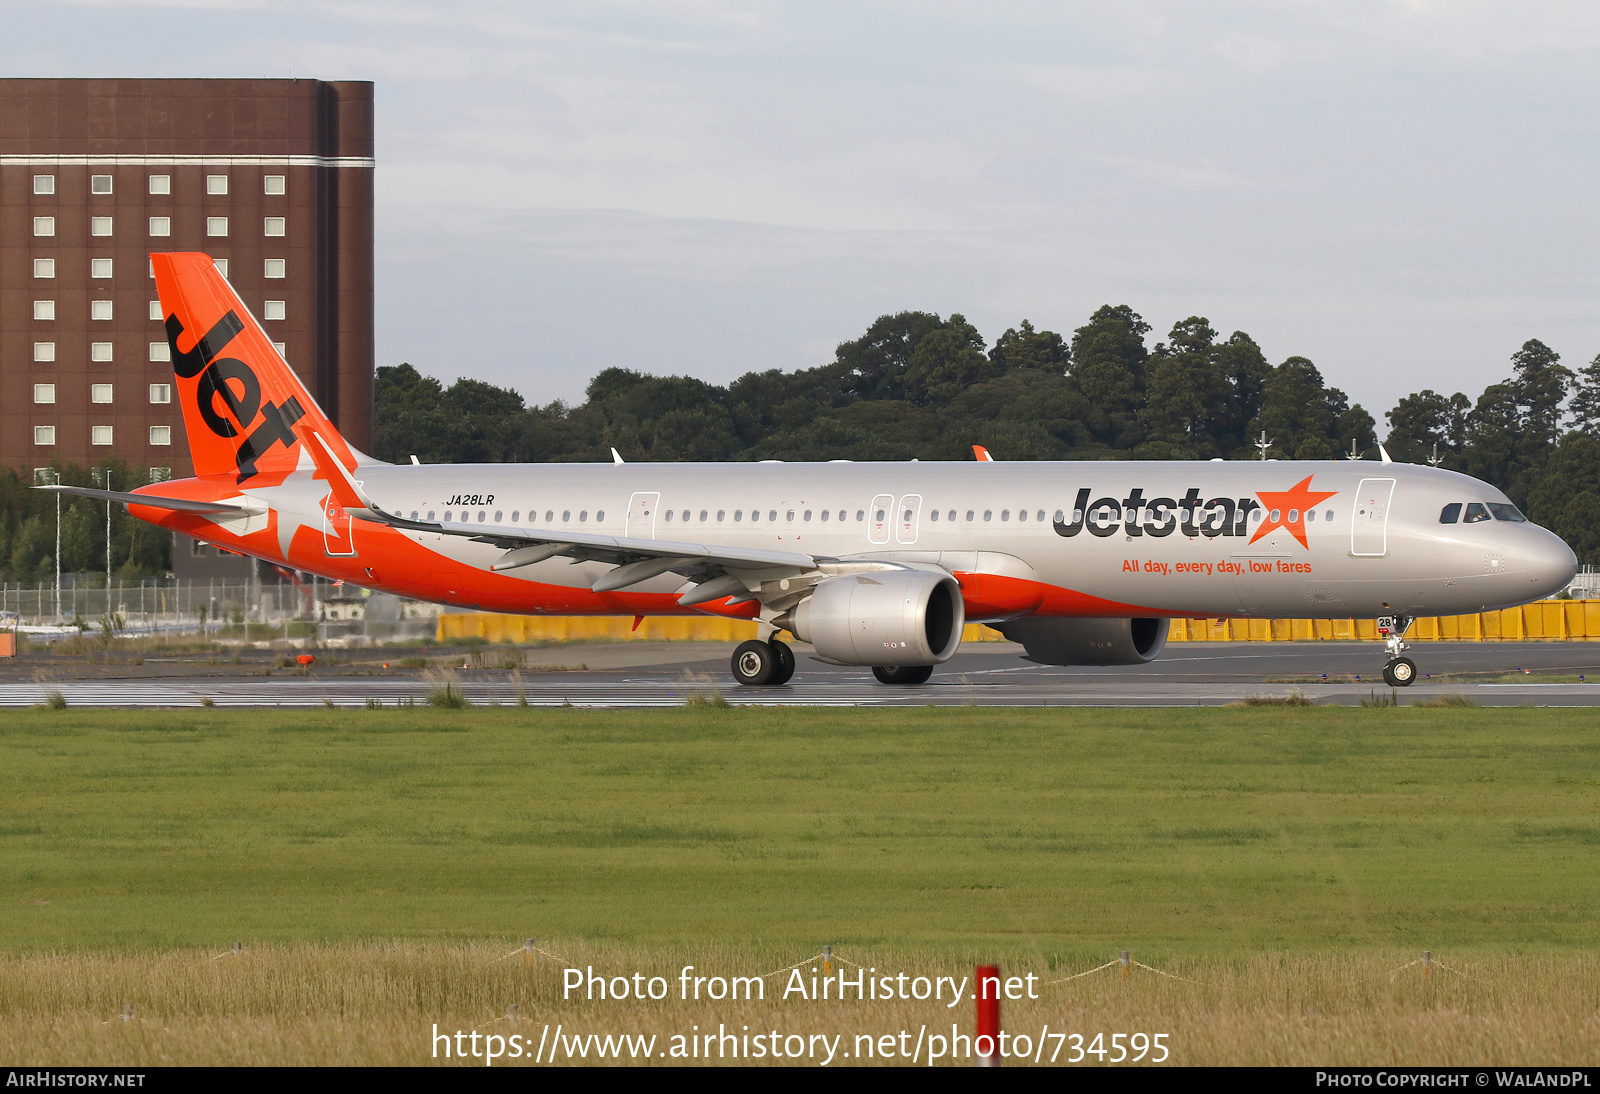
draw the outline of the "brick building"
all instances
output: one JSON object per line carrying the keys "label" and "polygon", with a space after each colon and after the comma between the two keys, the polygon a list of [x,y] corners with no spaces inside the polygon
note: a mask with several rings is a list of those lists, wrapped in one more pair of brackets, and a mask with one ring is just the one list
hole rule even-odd
{"label": "brick building", "polygon": [[110,80],[0,79],[0,462],[26,474],[55,460],[87,466],[111,454],[135,467],[192,473],[148,256],[149,251],[205,251],[212,256],[345,437],[358,448],[370,448],[373,410],[373,105],[371,83],[300,80]]}

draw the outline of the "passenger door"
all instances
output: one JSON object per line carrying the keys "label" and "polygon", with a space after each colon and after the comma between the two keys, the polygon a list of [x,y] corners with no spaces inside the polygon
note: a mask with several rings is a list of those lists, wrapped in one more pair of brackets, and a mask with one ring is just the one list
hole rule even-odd
{"label": "passenger door", "polygon": [[627,538],[655,539],[655,525],[660,496],[659,492],[638,492],[631,494],[624,533]]}
{"label": "passenger door", "polygon": [[1396,480],[1392,478],[1371,478],[1361,480],[1357,493],[1352,514],[1351,555],[1364,557],[1380,557],[1386,554],[1386,527]]}

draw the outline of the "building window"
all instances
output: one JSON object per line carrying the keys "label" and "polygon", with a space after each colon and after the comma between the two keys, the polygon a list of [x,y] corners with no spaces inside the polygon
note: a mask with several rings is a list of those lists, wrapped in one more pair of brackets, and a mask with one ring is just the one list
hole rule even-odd
{"label": "building window", "polygon": [[56,358],[56,344],[52,341],[39,341],[34,343],[34,362],[54,362]]}
{"label": "building window", "polygon": [[207,226],[207,236],[212,237],[226,237],[228,233],[228,217],[208,217],[206,222]]}
{"label": "building window", "polygon": [[110,300],[93,300],[91,304],[91,320],[108,321],[113,319],[114,303]]}
{"label": "building window", "polygon": [[108,195],[113,193],[113,180],[111,175],[91,175],[91,194],[98,195]]}
{"label": "building window", "polygon": [[218,271],[224,278],[228,278],[228,259],[224,258],[214,259],[214,264]]}
{"label": "building window", "polygon": [[169,237],[171,233],[171,219],[167,217],[153,217],[148,218],[148,232],[151,237]]}
{"label": "building window", "polygon": [[270,258],[265,260],[264,267],[264,277],[270,279],[281,279],[286,277],[286,260],[279,258]]}
{"label": "building window", "polygon": [[211,195],[228,195],[228,175],[206,175],[206,194]]}
{"label": "building window", "polygon": [[91,429],[91,444],[95,446],[109,446],[113,444],[113,427],[109,425],[93,425]]}
{"label": "building window", "polygon": [[51,195],[56,192],[55,183],[55,176],[51,174],[35,174],[33,178],[33,193],[37,195]]}
{"label": "building window", "polygon": [[113,342],[91,342],[91,361],[98,363],[106,363],[113,361]]}
{"label": "building window", "polygon": [[54,426],[34,426],[34,444],[44,446],[53,446],[56,442],[56,430]]}
{"label": "building window", "polygon": [[34,393],[33,400],[35,404],[54,404],[56,400],[56,384],[35,384],[33,389]]}
{"label": "building window", "polygon": [[285,342],[273,342],[272,345],[280,357],[286,360],[287,355]]}
{"label": "building window", "polygon": [[162,482],[170,480],[172,472],[170,467],[150,467],[148,470],[148,481],[152,483]]}
{"label": "building window", "polygon": [[170,344],[164,341],[149,342],[149,360],[155,362],[170,363]]}
{"label": "building window", "polygon": [[149,176],[148,185],[148,193],[154,195],[169,195],[171,191],[171,176],[163,174]]}
{"label": "building window", "polygon": [[270,237],[282,237],[286,235],[286,217],[265,217],[264,222],[264,235]]}
{"label": "building window", "polygon": [[108,279],[113,277],[113,260],[109,258],[93,258],[91,262],[91,269],[90,274],[91,278],[101,278]]}
{"label": "building window", "polygon": [[91,402],[97,404],[112,404],[113,400],[113,384],[91,384]]}
{"label": "building window", "polygon": [[286,194],[286,177],[282,175],[265,175],[264,180],[264,194],[271,196],[277,196]]}
{"label": "building window", "polygon": [[38,320],[55,320],[55,300],[34,300],[33,305],[33,319]]}
{"label": "building window", "polygon": [[113,217],[91,217],[91,236],[100,237],[109,237],[113,235]]}
{"label": "building window", "polygon": [[55,259],[35,258],[33,262],[33,277],[38,278],[55,278]]}
{"label": "building window", "polygon": [[266,300],[264,304],[263,316],[265,320],[284,320],[286,316],[286,302],[279,300]]}
{"label": "building window", "polygon": [[149,403],[159,405],[170,404],[171,398],[171,384],[149,384]]}
{"label": "building window", "polygon": [[153,321],[162,321],[164,317],[162,311],[159,299],[149,301],[148,314],[149,319]]}
{"label": "building window", "polygon": [[153,446],[167,446],[171,444],[171,427],[163,425],[149,427],[149,444]]}
{"label": "building window", "polygon": [[50,216],[33,217],[33,236],[38,237],[55,237],[55,218]]}

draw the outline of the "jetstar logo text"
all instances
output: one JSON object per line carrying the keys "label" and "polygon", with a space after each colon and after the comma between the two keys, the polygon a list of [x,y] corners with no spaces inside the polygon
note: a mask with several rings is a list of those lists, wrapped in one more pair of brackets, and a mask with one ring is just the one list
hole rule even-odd
{"label": "jetstar logo text", "polygon": [[[1251,537],[1251,543],[1280,527],[1308,548],[1304,526],[1310,509],[1337,492],[1311,491],[1309,477],[1288,491],[1275,492],[1259,491],[1256,498],[1213,497],[1203,500],[1199,488],[1191,488],[1180,498],[1165,497],[1145,498],[1143,488],[1133,488],[1125,498],[1103,497],[1092,500],[1092,488],[1079,489],[1072,512],[1053,522],[1056,534],[1070,539],[1086,529],[1092,536],[1107,537],[1120,533],[1133,537],[1164,537],[1180,531],[1188,537]],[[1252,512],[1260,526],[1251,535]]]}
{"label": "jetstar logo text", "polygon": [[196,392],[199,412],[209,429],[217,436],[230,439],[249,431],[235,451],[240,484],[256,474],[256,461],[276,443],[291,448],[297,439],[291,428],[306,412],[292,395],[280,406],[262,400],[261,384],[254,370],[240,359],[217,356],[244,327],[232,309],[186,352],[179,350],[178,339],[185,330],[175,314],[167,316],[165,327],[177,377],[187,379],[199,376]]}

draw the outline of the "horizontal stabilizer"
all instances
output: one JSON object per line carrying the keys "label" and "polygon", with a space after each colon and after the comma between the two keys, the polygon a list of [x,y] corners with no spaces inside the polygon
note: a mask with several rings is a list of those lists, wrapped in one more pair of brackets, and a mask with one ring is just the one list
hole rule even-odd
{"label": "horizontal stabilizer", "polygon": [[145,494],[60,485],[41,485],[34,488],[89,498],[184,512],[207,513],[230,513],[248,515],[261,515],[268,511],[264,508],[157,496]]}

